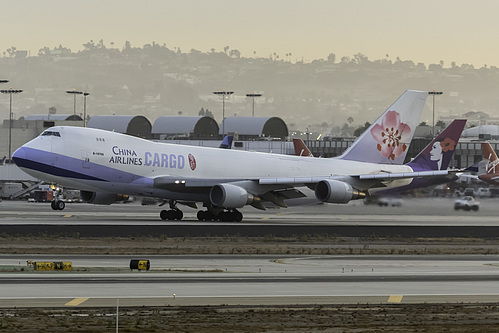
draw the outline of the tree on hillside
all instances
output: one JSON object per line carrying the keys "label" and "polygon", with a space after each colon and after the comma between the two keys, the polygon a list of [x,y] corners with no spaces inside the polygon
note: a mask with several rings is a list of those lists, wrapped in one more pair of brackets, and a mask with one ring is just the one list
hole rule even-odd
{"label": "tree on hillside", "polygon": [[371,124],[370,122],[366,122],[363,126],[358,127],[353,133],[354,136],[357,137],[358,137],[371,126]]}

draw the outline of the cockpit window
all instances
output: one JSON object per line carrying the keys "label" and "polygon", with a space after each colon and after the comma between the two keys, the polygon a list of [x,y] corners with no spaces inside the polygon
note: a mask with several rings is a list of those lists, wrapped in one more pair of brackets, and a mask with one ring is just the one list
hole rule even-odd
{"label": "cockpit window", "polygon": [[55,136],[60,137],[60,133],[56,131],[45,131],[40,135],[43,136]]}

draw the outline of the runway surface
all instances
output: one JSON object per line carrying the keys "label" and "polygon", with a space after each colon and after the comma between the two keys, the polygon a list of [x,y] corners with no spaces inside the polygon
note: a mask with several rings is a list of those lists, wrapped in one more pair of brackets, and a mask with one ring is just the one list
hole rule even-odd
{"label": "runway surface", "polygon": [[1,255],[0,266],[25,266],[26,261],[67,260],[72,262],[75,269],[87,267],[87,272],[21,272],[0,274],[0,307],[59,306],[114,306],[119,298],[120,305],[207,305],[234,304],[245,305],[293,304],[392,303],[457,302],[499,302],[499,256],[315,256],[212,256],[149,256],[152,270],[132,273],[128,268],[130,259],[140,259],[135,256],[79,256]]}
{"label": "runway surface", "polygon": [[[218,305],[225,304],[246,305],[392,303],[457,302],[499,302],[499,256],[451,256],[241,256],[237,255],[177,256],[72,256],[46,256],[34,255],[0,255],[0,267],[26,267],[26,260],[45,261],[71,261],[76,269],[87,267],[87,271],[61,272],[0,272],[0,307],[51,307],[116,306],[117,299],[122,306],[185,305]],[[76,203],[68,205],[65,211],[52,211],[49,204],[0,201],[0,223],[3,233],[14,234],[18,232],[35,235],[39,232],[69,233],[85,230],[101,235],[115,231],[133,233],[142,230],[153,233],[184,234],[198,230],[204,234],[253,232],[257,235],[326,232],[337,234],[342,231],[371,235],[374,230],[397,234],[417,231],[428,236],[443,237],[458,231],[467,236],[474,232],[480,233],[486,237],[495,237],[499,229],[496,199],[482,200],[480,212],[454,211],[452,199],[405,199],[402,207],[367,206],[357,201],[343,206],[331,204],[268,210],[263,212],[251,208],[243,209],[245,220],[241,223],[201,222],[195,218],[196,211],[186,207],[184,221],[160,221],[159,216],[160,207],[131,204],[121,204],[103,207]],[[152,268],[149,272],[130,272],[128,266],[131,259],[150,259]]]}
{"label": "runway surface", "polygon": [[[248,206],[240,210],[244,215],[244,220],[239,223],[228,223],[216,222],[217,225],[229,224],[246,225],[264,224],[291,225],[300,225],[304,224],[317,226],[370,225],[392,226],[396,225],[413,226],[499,226],[498,208],[499,198],[484,199],[480,200],[480,210],[476,212],[472,211],[454,210],[454,198],[442,198],[420,199],[406,198],[401,207],[380,207],[376,205],[366,205],[361,201],[353,201],[347,204],[327,204],[293,207],[278,209],[269,209],[261,211]],[[80,203],[67,203],[64,211],[53,211],[48,203],[28,203],[24,201],[6,201],[0,202],[0,224],[26,224],[59,225],[73,224],[86,225],[166,225],[213,225],[213,222],[198,221],[196,214],[198,210],[178,205],[184,212],[184,219],[180,221],[162,221],[159,217],[160,210],[167,209],[168,204],[162,207],[156,206],[142,206],[138,203],[118,204],[103,206]]]}

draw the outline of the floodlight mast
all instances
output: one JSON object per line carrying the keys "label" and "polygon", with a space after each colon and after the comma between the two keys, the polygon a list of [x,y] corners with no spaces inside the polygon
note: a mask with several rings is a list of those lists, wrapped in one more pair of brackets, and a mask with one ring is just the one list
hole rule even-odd
{"label": "floodlight mast", "polygon": [[225,132],[224,128],[225,124],[224,125],[225,117],[225,99],[227,95],[231,95],[235,92],[231,91],[228,91],[223,90],[219,91],[216,91],[212,93],[221,96],[222,96],[222,100],[223,104],[222,103],[223,108],[222,109],[223,113],[222,122],[222,135],[225,136]]}
{"label": "floodlight mast", "polygon": [[[9,120],[9,156],[8,154],[9,163],[11,162],[12,152],[12,120],[13,122],[12,115],[12,95],[15,94],[23,92],[23,90],[17,89],[13,89],[11,86],[10,89],[4,90],[0,90],[1,93],[8,94],[10,95]],[[8,82],[8,81],[4,79],[2,83]]]}
{"label": "floodlight mast", "polygon": [[75,89],[71,90],[67,90],[66,93],[71,94],[73,94],[74,98],[74,116],[76,116],[76,95],[79,94],[83,94],[83,92],[79,91],[78,91]]}
{"label": "floodlight mast", "polygon": [[247,97],[252,97],[253,101],[252,114],[253,117],[255,117],[255,97],[261,97],[262,95],[263,94],[253,92],[253,93],[246,94]]}
{"label": "floodlight mast", "polygon": [[433,116],[432,133],[432,138],[436,137],[435,136],[435,95],[441,95],[444,93],[442,92],[441,92],[433,90],[433,91],[428,92],[428,94],[432,95],[433,99]]}
{"label": "floodlight mast", "polygon": [[84,111],[83,124],[85,128],[86,126],[86,97],[91,94],[89,93],[85,90],[83,93],[84,97]]}

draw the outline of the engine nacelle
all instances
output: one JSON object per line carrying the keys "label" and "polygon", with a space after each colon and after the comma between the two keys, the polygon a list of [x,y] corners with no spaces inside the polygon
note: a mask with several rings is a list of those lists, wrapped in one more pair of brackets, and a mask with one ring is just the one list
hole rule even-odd
{"label": "engine nacelle", "polygon": [[129,197],[126,195],[97,192],[85,191],[81,190],[80,192],[81,198],[84,202],[89,203],[103,205],[109,205],[121,201],[127,201]]}
{"label": "engine nacelle", "polygon": [[212,187],[210,194],[210,200],[213,205],[218,207],[233,208],[240,208],[246,205],[252,204],[255,199],[253,195],[249,193],[243,188],[236,185],[228,184],[220,184]]}
{"label": "engine nacelle", "polygon": [[351,200],[363,198],[365,197],[365,193],[353,189],[351,185],[347,183],[341,181],[335,180],[323,180],[318,182],[316,186],[315,193],[317,199],[323,202],[334,203],[347,203]]}

